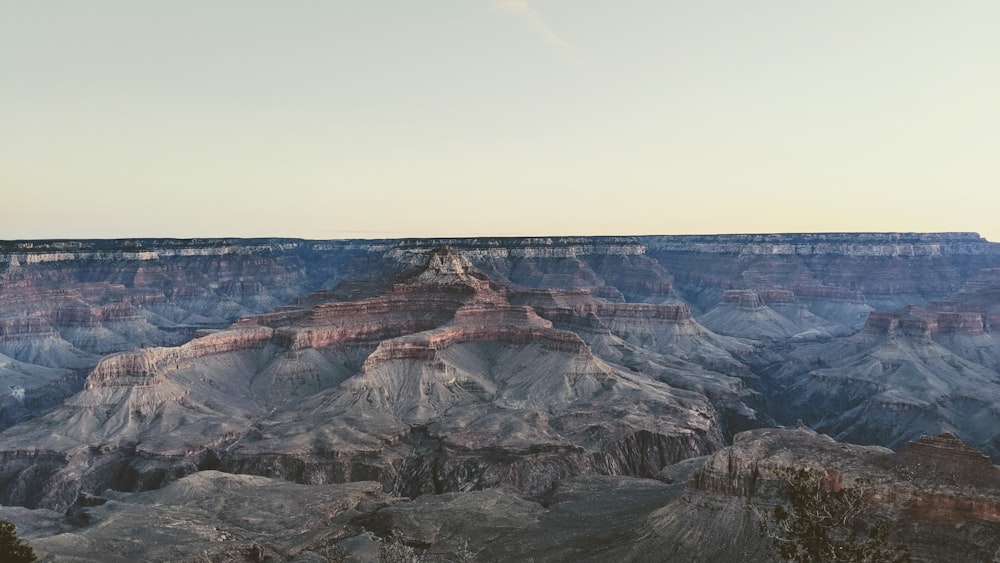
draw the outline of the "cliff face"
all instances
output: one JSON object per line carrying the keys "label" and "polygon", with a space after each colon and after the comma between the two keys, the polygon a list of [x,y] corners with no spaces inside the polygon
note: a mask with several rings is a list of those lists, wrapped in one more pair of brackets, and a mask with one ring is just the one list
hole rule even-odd
{"label": "cliff face", "polygon": [[963,437],[976,447],[996,457],[1000,423],[1000,391],[997,368],[1000,364],[1000,350],[997,339],[987,329],[981,312],[954,312],[940,303],[934,308],[909,307],[895,311],[870,313],[863,330],[849,337],[799,346],[781,362],[766,369],[768,380],[776,387],[781,406],[775,413],[780,420],[800,420],[840,440],[900,448],[920,434],[951,432]]}
{"label": "cliff face", "polygon": [[25,364],[64,370],[61,376],[24,380],[0,367],[0,380],[15,384],[22,401],[0,401],[0,427],[37,415],[79,389],[84,374],[104,355],[148,347],[178,345],[190,339],[199,328],[226,326],[240,316],[264,312],[325,284],[331,285],[346,273],[350,257],[370,248],[345,242],[332,244],[270,239],[248,240],[197,240],[141,239],[105,241],[36,241],[0,242],[0,354]]}
{"label": "cliff face", "polygon": [[[877,518],[892,523],[894,539],[908,545],[914,560],[989,560],[1000,546],[995,531],[1000,529],[1000,468],[992,464],[987,456],[967,446],[950,434],[923,436],[895,454],[886,448],[854,446],[840,443],[807,429],[768,429],[748,432],[737,436],[732,445],[710,456],[688,483],[689,504],[681,509],[685,517],[695,522],[712,519],[714,514],[748,502],[766,507],[774,503],[781,484],[780,470],[806,468],[832,476],[831,486],[852,487],[862,478],[871,490],[866,518]],[[660,522],[664,533],[675,534],[692,524],[680,522],[671,514]],[[728,535],[740,536],[742,526],[756,524],[750,521],[733,523],[734,529],[724,530]],[[963,528],[980,531],[975,535],[955,532]]]}
{"label": "cliff face", "polygon": [[894,309],[910,304],[922,305],[928,300],[945,296],[957,290],[981,269],[994,265],[1000,257],[1000,245],[987,242],[974,233],[919,234],[915,233],[886,233],[879,234],[736,235],[712,236],[656,237],[644,238],[649,256],[657,260],[673,273],[679,285],[689,293],[701,293],[714,289],[705,301],[697,300],[699,305],[713,303],[715,292],[732,287],[752,289],[779,288],[792,290],[801,297],[833,290],[850,292],[852,299],[863,298],[876,309]]}
{"label": "cliff face", "polygon": [[[728,390],[723,398],[672,388],[669,377],[650,379],[604,361],[575,331],[558,328],[527,303],[511,304],[507,287],[497,284],[461,254],[444,246],[392,258],[386,268],[397,272],[396,281],[381,295],[350,301],[331,301],[338,291],[322,291],[267,313],[245,317],[227,329],[204,333],[177,347],[154,347],[107,356],[90,373],[83,391],[37,425],[27,424],[8,430],[6,444],[33,444],[64,453],[98,439],[109,443],[109,454],[76,454],[58,471],[33,484],[46,492],[39,504],[57,506],[66,500],[64,491],[87,487],[146,488],[197,470],[210,459],[213,467],[313,482],[362,478],[379,480],[390,490],[408,495],[509,485],[531,492],[543,490],[556,479],[582,473],[653,475],[663,465],[721,447],[723,429],[715,419],[714,404],[752,415],[754,410],[741,402],[750,396]],[[658,356],[648,361],[667,373],[665,354],[697,347],[699,339],[709,343],[714,336],[694,322],[687,306],[611,303],[590,296],[570,313],[577,318],[600,318],[626,339],[638,331],[664,340]],[[716,354],[738,364],[725,348],[713,348]],[[80,469],[123,465],[111,472]],[[713,371],[701,367],[688,383]],[[668,344],[684,337],[686,344],[673,350]],[[62,427],[56,439],[50,436],[52,426]]]}
{"label": "cliff face", "polygon": [[92,390],[104,387],[130,387],[140,385],[154,385],[161,381],[169,372],[180,369],[181,364],[188,366],[192,361],[208,356],[261,348],[270,342],[274,331],[266,327],[243,327],[202,336],[176,348],[150,348],[108,356],[100,361],[87,377],[85,389]]}

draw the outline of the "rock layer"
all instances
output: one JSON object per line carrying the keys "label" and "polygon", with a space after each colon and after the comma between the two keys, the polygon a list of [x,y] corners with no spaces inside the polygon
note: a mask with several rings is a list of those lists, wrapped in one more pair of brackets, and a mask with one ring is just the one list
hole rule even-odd
{"label": "rock layer", "polygon": [[[325,302],[321,295],[241,320],[230,328],[204,334],[179,347],[145,349],[105,357],[89,375],[84,391],[37,426],[26,425],[8,431],[7,443],[34,443],[57,452],[77,451],[97,437],[107,441],[109,454],[75,453],[61,470],[34,483],[45,495],[39,505],[59,506],[75,488],[97,495],[103,486],[131,491],[160,485],[206,466],[317,483],[363,478],[381,481],[388,490],[405,495],[486,488],[506,484],[530,492],[541,492],[554,480],[583,473],[654,475],[662,466],[719,448],[723,440],[711,398],[694,390],[682,390],[603,361],[577,333],[556,327],[527,304],[512,305],[498,286],[460,254],[442,246],[425,253],[422,266],[400,269],[399,281],[381,296],[346,302]],[[684,305],[614,304],[595,301],[572,311],[580,317],[603,315],[614,331],[626,333],[647,322],[664,324],[675,344],[683,333],[689,349],[714,337],[695,323]],[[75,472],[78,466],[105,467],[109,462],[120,466],[114,473]],[[727,408],[740,408],[742,395],[729,391]],[[738,364],[723,347],[715,352]],[[51,427],[67,426],[52,439]]]}

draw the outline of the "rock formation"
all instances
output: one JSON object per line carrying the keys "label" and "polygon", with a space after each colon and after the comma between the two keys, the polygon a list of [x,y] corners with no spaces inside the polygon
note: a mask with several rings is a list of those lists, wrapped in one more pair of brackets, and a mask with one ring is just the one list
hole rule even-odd
{"label": "rock formation", "polygon": [[369,248],[345,243],[329,244],[282,240],[195,240],[145,239],[140,240],[0,242],[0,356],[32,366],[54,368],[48,376],[25,380],[0,369],[0,387],[20,389],[23,401],[0,400],[0,428],[36,415],[78,391],[84,377],[103,355],[145,347],[179,345],[192,337],[199,328],[223,328],[240,316],[267,311],[346,275],[350,257]]}
{"label": "rock formation", "polygon": [[899,311],[871,313],[863,331],[849,337],[831,342],[804,345],[796,349],[768,377],[781,390],[782,406],[777,418],[788,420],[800,419],[840,440],[898,448],[922,434],[955,433],[992,455],[1000,454],[1000,380],[996,371],[997,350],[990,335],[984,332],[981,316],[975,313],[966,314],[944,313],[910,307]]}
{"label": "rock formation", "polygon": [[66,513],[0,507],[0,517],[16,522],[19,531],[42,555],[107,560],[130,553],[133,559],[226,560],[268,556],[303,561],[323,561],[333,545],[359,560],[375,560],[379,543],[393,535],[432,560],[453,560],[459,553],[474,554],[477,561],[506,561],[532,558],[554,561],[740,561],[767,559],[767,545],[759,534],[753,507],[764,510],[781,500],[782,469],[809,468],[833,476],[840,487],[853,487],[862,479],[870,492],[861,524],[889,521],[892,541],[905,544],[916,561],[991,561],[1000,545],[1000,468],[950,435],[924,436],[896,454],[885,448],[846,445],[807,429],[764,429],[736,435],[733,445],[709,455],[665,467],[658,479],[593,475],[564,478],[533,497],[505,488],[435,494],[409,499],[388,496],[378,483],[361,481],[349,484],[305,485],[274,479],[206,470],[184,477],[157,490],[139,493],[105,492],[102,496],[80,495]]}
{"label": "rock formation", "polygon": [[[728,515],[749,503],[767,507],[774,503],[780,481],[777,471],[783,468],[809,468],[835,474],[842,486],[853,486],[862,479],[870,489],[869,507],[863,518],[891,521],[895,540],[908,546],[914,560],[938,560],[989,561],[1000,548],[1000,467],[992,465],[988,458],[948,434],[921,437],[898,453],[880,447],[847,445],[807,429],[768,429],[751,431],[737,436],[732,446],[712,455],[690,480],[688,490],[674,509],[661,511],[656,525],[661,534],[684,538],[681,549],[693,553],[704,553],[699,541],[711,540],[718,531],[705,532],[693,538],[684,532],[711,518],[714,511]],[[756,524],[753,518],[731,520],[730,537],[745,538],[746,544],[733,548],[752,549],[759,539],[745,529]]]}
{"label": "rock formation", "polygon": [[[318,298],[239,321],[232,328],[205,334],[177,348],[151,348],[108,356],[89,373],[84,391],[38,422],[9,429],[2,440],[66,455],[67,465],[30,486],[45,491],[39,505],[61,507],[78,491],[95,494],[107,487],[140,491],[208,466],[234,472],[283,477],[305,484],[375,478],[392,492],[405,495],[486,488],[505,483],[530,493],[543,490],[555,479],[582,473],[654,475],[662,466],[721,447],[723,438],[713,402],[753,418],[735,378],[729,378],[730,388],[709,397],[691,384],[697,375],[711,372],[708,365],[687,376],[690,390],[677,389],[664,382],[602,360],[577,333],[557,328],[528,305],[511,305],[500,288],[459,253],[443,246],[424,254],[424,263],[381,296],[347,302],[322,302]],[[655,323],[643,336],[663,339],[654,347],[665,372],[682,359],[664,359],[677,350],[726,357],[733,366],[739,364],[721,344],[737,349],[748,346],[720,338],[695,325],[683,305],[633,305],[592,303],[575,314],[601,316],[627,338],[643,323]],[[79,477],[80,465],[102,468],[109,464],[121,466],[115,474],[87,470]],[[78,449],[99,439],[107,453]]]}
{"label": "rock formation", "polygon": [[[0,509],[23,524],[48,554],[99,549],[167,558],[167,544],[190,556],[315,558],[332,542],[372,556],[378,540],[361,533],[401,531],[411,545],[444,557],[467,541],[499,560],[537,556],[553,560],[749,560],[765,556],[745,499],[773,502],[775,470],[792,465],[831,469],[848,485],[861,476],[876,483],[880,500],[873,513],[895,521],[895,532],[926,559],[951,551],[970,560],[990,560],[996,523],[996,469],[992,464],[1000,455],[1000,246],[968,234],[860,234],[327,241],[259,240],[0,241],[0,427],[0,503],[30,508]],[[271,499],[286,485],[298,495],[309,488],[358,500],[330,512],[331,536],[305,524],[293,539],[261,521],[246,527],[216,506],[195,509],[184,491],[209,489],[239,505],[257,493]],[[142,517],[173,529],[133,552],[115,547],[112,534],[140,535]],[[834,438],[803,430],[760,429],[799,421]],[[302,512],[275,505],[274,514],[293,522]],[[214,518],[225,523],[214,532],[202,526]]]}

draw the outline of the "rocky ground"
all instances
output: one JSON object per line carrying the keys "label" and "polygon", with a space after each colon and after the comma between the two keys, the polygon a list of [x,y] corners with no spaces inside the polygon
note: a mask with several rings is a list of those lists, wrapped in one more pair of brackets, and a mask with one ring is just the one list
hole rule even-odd
{"label": "rocky ground", "polygon": [[81,496],[66,512],[0,507],[0,517],[14,522],[45,561],[233,561],[252,560],[327,561],[337,547],[350,561],[375,561],[380,544],[395,535],[429,561],[447,561],[472,553],[477,561],[740,561],[768,559],[768,547],[758,532],[758,521],[751,507],[768,507],[775,503],[779,469],[804,467],[835,471],[847,486],[862,478],[872,483],[875,498],[862,518],[891,521],[894,540],[907,545],[915,561],[993,561],[1000,552],[1000,469],[950,435],[923,439],[895,453],[885,448],[846,445],[807,429],[764,429],[738,434],[734,444],[713,454],[665,467],[656,479],[592,475],[561,479],[536,496],[505,487],[404,498],[390,496],[374,481],[324,485],[301,485],[278,479],[201,470],[154,491]]}

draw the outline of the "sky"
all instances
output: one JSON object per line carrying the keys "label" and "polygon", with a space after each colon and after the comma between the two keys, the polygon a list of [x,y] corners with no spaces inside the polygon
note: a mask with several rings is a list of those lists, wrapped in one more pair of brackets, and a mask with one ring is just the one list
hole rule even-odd
{"label": "sky", "polygon": [[317,239],[445,236],[610,235],[874,231],[974,231],[1000,243],[1000,1],[876,0],[827,2],[804,0],[396,0],[228,0],[0,0],[0,239],[146,237],[285,236]]}

